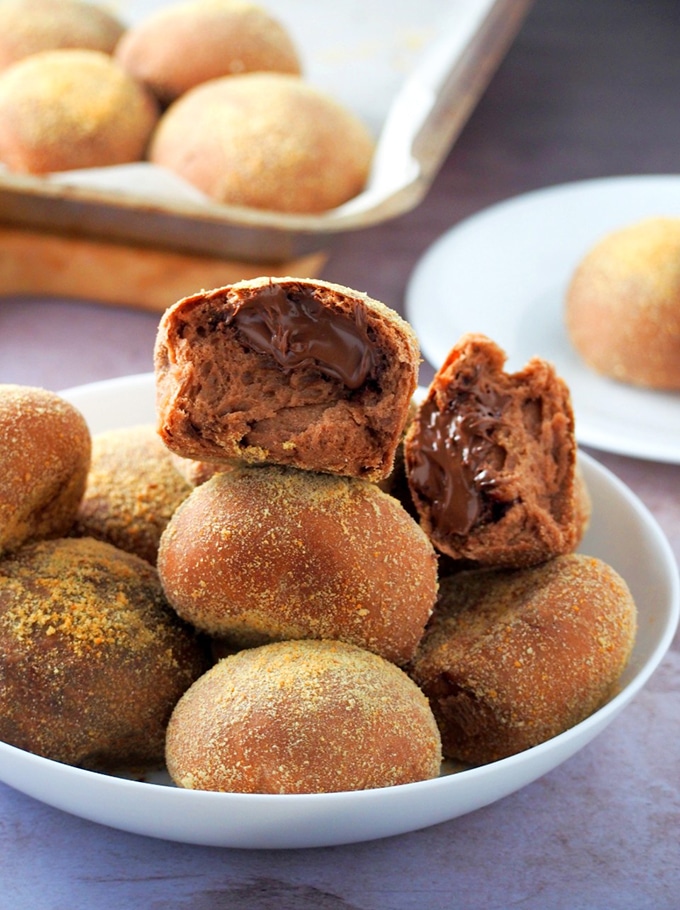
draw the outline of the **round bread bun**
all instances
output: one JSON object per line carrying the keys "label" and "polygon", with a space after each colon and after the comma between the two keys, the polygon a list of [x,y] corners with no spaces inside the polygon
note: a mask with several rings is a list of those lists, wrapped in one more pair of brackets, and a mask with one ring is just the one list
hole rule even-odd
{"label": "round bread bun", "polygon": [[419,350],[412,328],[392,309],[360,292],[320,280],[262,277],[185,297],[166,310],[158,326],[154,355],[158,431],[165,444],[178,455],[212,463],[277,463],[302,469],[378,480],[390,473],[417,382]]}
{"label": "round bread bun", "polygon": [[535,567],[515,570],[472,570],[442,579],[439,600],[409,673],[428,697],[442,734],[444,756],[475,765],[495,761],[537,745],[585,719],[612,694],[631,653],[636,635],[636,607],[627,585],[614,569],[596,558],[570,553]]}
{"label": "round bread bun", "polygon": [[92,461],[85,491],[71,534],[82,537],[90,536],[110,543],[155,565],[160,537],[175,510],[193,488],[176,469],[171,454],[163,444],[152,425],[141,425],[108,431],[94,436],[92,442]]}
{"label": "round bread bun", "polygon": [[568,334],[575,349],[589,366],[602,375],[632,385],[662,390],[680,390],[680,218],[658,217],[643,220],[608,234],[585,255],[574,272],[565,298],[565,315]]}
{"label": "round bread bun", "polygon": [[157,564],[167,598],[180,615],[199,629],[217,637],[225,637],[243,647],[277,640],[311,638],[344,640],[377,653],[398,664],[412,658],[436,598],[436,554],[423,532],[397,501],[368,481],[269,465],[239,468],[216,475],[194,490],[174,514],[162,536]]}
{"label": "round bread bun", "polygon": [[335,207],[356,196],[366,185],[375,144],[366,127],[352,112],[326,94],[302,81],[299,77],[277,73],[253,73],[216,79],[199,85],[178,99],[162,116],[150,145],[150,160],[174,172],[219,203],[287,213],[319,213]]}
{"label": "round bread bun", "polygon": [[69,538],[26,545],[18,553],[0,560],[0,740],[57,761],[88,768],[101,769],[162,762],[166,726],[175,703],[190,684],[206,669],[203,652],[192,630],[182,625],[164,599],[156,572],[148,563],[99,540]]}
{"label": "round bread bun", "polygon": [[271,71],[299,75],[301,71],[300,59],[289,32],[270,12],[259,5],[241,0],[189,0],[153,12],[129,28],[116,47],[115,57],[128,72],[148,87],[164,106],[200,83],[219,77],[258,71]]}
{"label": "round bread bun", "polygon": [[331,641],[299,641],[273,644],[242,652],[219,662],[191,687],[177,704],[168,727],[165,757],[169,773],[177,785],[184,788],[249,793],[306,793],[347,791],[393,786],[439,776],[441,752],[438,730],[425,696],[403,671],[374,654],[343,643]]}
{"label": "round bread bun", "polygon": [[27,56],[43,51],[64,48],[83,48],[112,54],[125,29],[124,24],[111,12],[93,3],[82,0],[1,0],[0,5],[0,70]]}
{"label": "round bread bun", "polygon": [[44,538],[65,536],[71,527],[85,488],[91,453],[91,438],[85,419],[78,410],[55,393],[35,387],[1,384],[0,389],[0,554],[15,550],[27,541]]}
{"label": "round bread bun", "polygon": [[63,49],[38,53],[19,61],[0,73],[0,161],[12,171],[37,174],[128,163],[142,158],[158,116],[157,104],[148,92],[117,65],[110,56],[98,51]]}

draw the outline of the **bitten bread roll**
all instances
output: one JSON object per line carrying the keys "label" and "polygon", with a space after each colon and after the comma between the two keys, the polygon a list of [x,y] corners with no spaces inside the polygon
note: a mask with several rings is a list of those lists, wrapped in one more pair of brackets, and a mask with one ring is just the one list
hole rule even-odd
{"label": "bitten bread roll", "polygon": [[374,139],[356,115],[325,93],[294,76],[277,73],[251,73],[214,79],[194,87],[172,104],[162,116],[150,145],[149,160],[175,173],[213,199],[224,204],[285,213],[316,214],[337,207],[360,193],[367,181],[374,150]]}
{"label": "bitten bread roll", "polygon": [[103,540],[155,564],[160,537],[175,510],[193,488],[175,468],[171,454],[163,444],[152,425],[142,425],[108,431],[95,435],[92,442],[92,461],[83,498],[80,504],[71,534],[83,537],[88,536]]}
{"label": "bitten bread roll", "polygon": [[612,694],[631,653],[636,633],[636,608],[629,589],[617,572],[597,558],[572,553],[524,570],[473,570],[442,580],[439,601],[409,673],[429,699],[441,731],[444,756],[468,763],[481,764],[498,760],[541,743],[582,721]]}
{"label": "bitten bread roll", "polygon": [[583,533],[584,521],[575,478],[577,448],[569,390],[549,363],[534,357],[519,373],[504,373],[505,353],[483,335],[465,335],[453,349],[433,381],[405,440],[405,455],[409,485],[425,531],[439,551],[455,559],[486,566],[527,566],[573,550]]}
{"label": "bitten bread roll", "polygon": [[174,514],[162,536],[157,565],[166,596],[179,615],[199,629],[243,647],[287,639],[339,639],[361,646],[399,664],[411,659],[437,596],[436,554],[423,532],[397,501],[367,481],[273,466],[245,467],[217,475],[195,489]]}
{"label": "bitten bread roll", "polygon": [[27,541],[45,538],[65,536],[73,523],[86,483],[91,454],[91,438],[85,419],[77,409],[53,392],[33,387],[5,384],[0,386],[0,554],[15,550]]}
{"label": "bitten bread roll", "polygon": [[608,234],[589,251],[576,268],[567,291],[565,309],[567,331],[576,350],[586,363],[600,374],[625,383],[662,390],[680,390],[680,218],[649,218]]}
{"label": "bitten bread roll", "polygon": [[260,278],[187,297],[168,309],[160,321],[155,350],[158,430],[167,447],[181,456],[214,463],[237,461],[280,463],[306,469],[380,480],[390,472],[416,384],[419,354],[413,331],[394,311],[358,292],[325,282],[290,278]]}
{"label": "bitten bread roll", "polygon": [[59,49],[36,54],[19,61],[0,73],[0,160],[12,171],[37,174],[128,163],[142,158],[158,116],[156,102],[146,90],[126,73],[107,55],[99,51]]}
{"label": "bitten bread roll", "polygon": [[273,71],[298,75],[301,71],[301,63],[292,39],[285,26],[268,11],[257,4],[240,0],[191,0],[156,10],[129,28],[116,47],[115,57],[128,72],[148,87],[163,104],[167,104],[197,85],[214,78],[256,71]]}
{"label": "bitten bread roll", "polygon": [[324,793],[386,787],[432,778],[440,773],[441,751],[438,730],[426,698],[403,671],[375,655],[341,642],[282,642],[246,651],[222,660],[191,687],[176,706],[168,728],[166,755],[168,770],[175,783],[183,788],[250,793]]}
{"label": "bitten bread roll", "polygon": [[166,726],[174,705],[186,689],[206,669],[205,657],[192,630],[182,625],[165,600],[155,570],[144,561],[100,541],[85,538],[45,541],[23,547],[18,553],[0,560],[0,740],[59,762],[97,769],[162,762]]}
{"label": "bitten bread roll", "polygon": [[123,23],[109,11],[94,3],[77,0],[1,0],[0,5],[0,70],[19,60],[37,52],[65,48],[83,48],[111,54],[125,29]]}

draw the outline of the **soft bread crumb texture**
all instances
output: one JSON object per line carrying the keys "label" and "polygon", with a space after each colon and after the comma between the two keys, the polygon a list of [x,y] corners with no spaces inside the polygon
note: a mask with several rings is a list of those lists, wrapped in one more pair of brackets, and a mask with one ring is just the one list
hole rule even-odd
{"label": "soft bread crumb texture", "polygon": [[612,379],[637,386],[673,391],[680,390],[680,218],[654,217],[624,227],[605,236],[587,252],[573,273],[565,298],[565,321],[568,334],[575,349],[587,364],[597,372]]}
{"label": "soft bread crumb texture", "polygon": [[436,554],[424,533],[398,501],[366,481],[273,466],[245,467],[218,474],[195,489],[177,510],[162,535],[157,565],[168,600],[183,618],[205,632],[244,647],[288,638],[341,639],[371,650],[398,664],[412,658],[437,595]]}
{"label": "soft bread crumb texture", "polygon": [[[416,386],[420,354],[413,331],[395,311],[359,292],[319,280],[263,277],[186,297],[167,310],[159,324],[154,355],[158,430],[167,447],[182,457],[209,462],[279,463],[305,469],[380,480],[390,474]],[[357,387],[349,388],[342,376],[328,370],[357,345],[371,365]],[[243,312],[271,319],[271,351],[257,350],[237,321]],[[334,329],[337,343],[328,346],[325,365],[314,356]],[[282,365],[275,357],[297,355],[300,349],[309,355],[290,365]],[[314,314],[304,320],[305,306]]]}
{"label": "soft bread crumb texture", "polygon": [[612,695],[632,652],[637,628],[636,606],[625,582],[613,568],[598,559],[582,554],[567,554],[535,567],[515,570],[471,570],[441,580],[439,599],[427,630],[408,672],[429,698],[442,734],[444,756],[477,765],[497,760],[539,744],[582,721]]}
{"label": "soft bread crumb texture", "polygon": [[93,769],[162,762],[165,730],[171,711],[181,695],[207,666],[194,632],[180,622],[165,600],[156,571],[145,561],[98,540],[70,538],[35,543],[0,561],[0,740],[54,760]]}
{"label": "soft bread crumb texture", "polygon": [[192,686],[176,706],[168,728],[166,758],[169,772],[178,786],[191,789],[252,793],[322,793],[387,787],[436,777],[440,772],[441,754],[439,733],[425,696],[403,671],[378,656],[347,644],[333,641],[298,641],[266,645],[223,659]]}
{"label": "soft bread crumb texture", "polygon": [[86,483],[91,454],[91,439],[89,429],[81,413],[57,394],[40,388],[2,383],[0,387],[0,554],[18,549],[24,542],[45,538],[65,536],[73,523]]}

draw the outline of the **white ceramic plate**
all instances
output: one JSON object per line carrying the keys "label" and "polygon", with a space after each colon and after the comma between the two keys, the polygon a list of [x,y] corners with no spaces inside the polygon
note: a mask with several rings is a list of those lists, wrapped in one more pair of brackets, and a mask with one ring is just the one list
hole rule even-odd
{"label": "white ceramic plate", "polygon": [[406,315],[417,333],[424,355],[437,369],[460,336],[467,332],[482,332],[498,343],[508,353],[508,369],[517,370],[533,355],[552,361],[571,389],[579,442],[602,450],[661,461],[680,462],[680,394],[642,390],[600,377],[584,364],[569,343],[562,317],[563,301],[569,278],[582,256],[604,234],[648,216],[663,215],[680,216],[680,177],[657,175],[608,178],[555,186],[512,198],[472,216],[445,233],[423,256],[411,276],[406,297]]}
{"label": "white ceramic plate", "polygon": [[[678,621],[679,601],[677,569],[670,546],[650,514],[629,489],[589,457],[583,455],[583,470],[593,498],[594,517],[582,549],[609,562],[627,579],[639,608],[639,635],[620,693],[585,721],[557,737],[523,753],[489,765],[424,782],[385,789],[331,794],[293,795],[258,795],[200,792],[173,788],[163,776],[144,782],[75,769],[0,743],[0,779],[22,792],[75,815],[130,832],[188,843],[243,848],[303,848],[358,842],[407,832],[449,820],[491,803],[528,784],[566,760],[601,732],[645,684],[669,647]],[[152,377],[143,375],[76,388],[63,393],[85,414],[93,431],[147,422],[154,416]]]}

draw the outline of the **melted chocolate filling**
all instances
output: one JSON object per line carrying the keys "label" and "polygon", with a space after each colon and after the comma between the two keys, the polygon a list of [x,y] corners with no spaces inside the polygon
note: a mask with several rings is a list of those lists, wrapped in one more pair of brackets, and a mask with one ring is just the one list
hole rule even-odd
{"label": "melted chocolate filling", "polygon": [[462,392],[441,412],[433,399],[428,399],[421,408],[417,451],[410,466],[410,480],[430,506],[433,527],[441,534],[467,534],[478,523],[499,520],[512,503],[503,499],[502,484],[497,472],[504,465],[505,451],[495,440],[496,432],[502,421],[502,414],[509,397],[487,387],[477,387]]}
{"label": "melted chocolate filling", "polygon": [[286,290],[275,283],[260,290],[257,297],[242,302],[227,321],[234,326],[245,343],[257,353],[270,356],[285,372],[312,367],[328,377],[340,381],[351,390],[359,389],[375,371],[373,348],[368,337],[365,310],[358,305],[351,316],[336,312],[318,301],[314,294],[301,289],[294,291]]}

